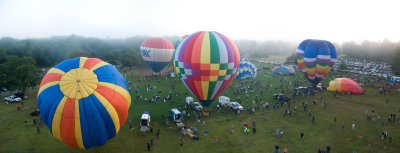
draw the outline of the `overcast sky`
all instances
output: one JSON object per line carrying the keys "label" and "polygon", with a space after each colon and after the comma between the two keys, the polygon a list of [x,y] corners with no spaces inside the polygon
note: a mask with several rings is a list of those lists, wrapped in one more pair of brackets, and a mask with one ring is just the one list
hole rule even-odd
{"label": "overcast sky", "polygon": [[358,41],[365,40],[379,41],[387,38],[392,41],[400,41],[400,1],[396,0],[270,0],[157,0],[0,0],[0,37],[8,36],[18,38],[47,37],[55,35],[69,35],[73,34],[92,37],[109,38],[123,38],[137,35],[156,36],[169,36],[190,34],[202,30],[218,31],[233,39],[272,40],[284,40],[297,41],[309,38],[330,40],[340,42],[354,40]]}

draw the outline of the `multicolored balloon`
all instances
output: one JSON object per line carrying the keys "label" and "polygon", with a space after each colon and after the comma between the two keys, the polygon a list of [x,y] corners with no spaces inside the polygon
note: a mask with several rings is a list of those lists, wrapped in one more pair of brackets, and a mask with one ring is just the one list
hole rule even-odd
{"label": "multicolored balloon", "polygon": [[97,58],[90,58],[81,57],[73,59],[66,60],[57,65],[49,70],[40,83],[37,102],[41,112],[40,115],[54,137],[72,147],[78,147],[84,149],[88,149],[94,146],[101,146],[116,135],[124,124],[128,116],[128,111],[131,102],[131,98],[125,78],[119,73],[115,67]]}
{"label": "multicolored balloon", "polygon": [[175,48],[176,49],[179,45],[179,44],[189,35],[185,35],[181,37],[175,42],[174,46]]}
{"label": "multicolored balloon", "polygon": [[352,80],[348,78],[335,78],[334,80],[330,81],[329,86],[327,89],[328,91],[339,92],[345,92],[345,93],[349,92],[353,94],[364,94],[364,90],[358,84]]}
{"label": "multicolored balloon", "polygon": [[214,99],[220,95],[228,86],[232,81],[236,74],[239,66],[240,60],[239,52],[235,44],[227,37],[217,32],[207,31],[202,31],[193,34],[184,39],[177,48],[174,55],[173,61],[176,73],[184,84],[190,91],[194,95],[198,98],[204,107],[208,107]]}
{"label": "multicolored balloon", "polygon": [[142,43],[140,48],[141,54],[143,59],[146,63],[153,71],[154,72],[160,72],[164,67],[168,65],[168,64],[171,60],[175,49],[173,45],[169,40],[162,38],[149,38]]}
{"label": "multicolored balloon", "polygon": [[300,43],[296,51],[297,61],[300,68],[304,73],[306,77],[314,87],[327,75],[336,62],[337,56],[336,49],[333,44],[328,41],[324,40],[307,39]]}
{"label": "multicolored balloon", "polygon": [[271,71],[272,73],[277,74],[288,76],[290,76],[295,75],[295,71],[292,67],[284,66],[278,66],[274,67]]}
{"label": "multicolored balloon", "polygon": [[236,75],[236,79],[252,79],[256,78],[257,73],[257,69],[254,64],[249,61],[245,60],[242,60],[239,65],[239,67],[238,71]]}

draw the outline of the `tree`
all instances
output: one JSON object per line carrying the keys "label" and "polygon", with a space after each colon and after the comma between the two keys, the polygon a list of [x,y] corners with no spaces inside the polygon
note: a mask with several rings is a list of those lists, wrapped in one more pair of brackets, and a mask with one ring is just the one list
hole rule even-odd
{"label": "tree", "polygon": [[342,70],[346,70],[347,68],[347,66],[344,61],[340,61],[342,62],[340,63],[338,69]]}
{"label": "tree", "polygon": [[125,67],[127,67],[131,68],[133,66],[141,65],[143,62],[140,55],[139,56],[139,52],[134,49],[128,48],[126,48],[122,50],[120,56],[120,60],[121,64]]}
{"label": "tree", "polygon": [[293,64],[297,64],[297,59],[296,54],[292,53],[294,54],[291,54],[290,56],[286,58],[286,63]]}
{"label": "tree", "polygon": [[393,54],[391,62],[392,70],[395,75],[400,75],[400,46],[398,47],[397,48]]}
{"label": "tree", "polygon": [[39,69],[35,66],[36,62],[35,62],[34,58],[30,57],[17,58],[19,57],[12,55],[8,55],[6,56],[5,57],[6,61],[5,62],[0,64],[1,73],[0,78],[1,80],[0,85],[9,89],[17,89],[24,92],[28,89],[26,88],[33,86],[38,85],[39,79]]}

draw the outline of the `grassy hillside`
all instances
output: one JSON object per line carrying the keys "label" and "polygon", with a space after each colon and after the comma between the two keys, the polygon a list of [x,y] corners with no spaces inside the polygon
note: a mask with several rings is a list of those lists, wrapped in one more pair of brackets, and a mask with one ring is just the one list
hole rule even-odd
{"label": "grassy hillside", "polygon": [[[209,131],[209,136],[204,136],[203,132],[205,128],[195,122],[192,109],[190,110],[191,118],[184,121],[185,125],[194,126],[199,130],[201,140],[197,141],[192,140],[188,137],[184,137],[184,145],[182,150],[179,146],[180,132],[175,126],[168,128],[161,119],[162,114],[168,118],[168,110],[175,107],[179,104],[183,105],[185,101],[185,92],[192,96],[179,79],[166,76],[159,77],[160,83],[154,78],[140,76],[137,71],[128,71],[126,74],[127,80],[131,82],[132,105],[129,109],[129,115],[128,120],[133,120],[135,128],[130,131],[127,123],[123,126],[117,136],[112,139],[104,146],[91,148],[86,152],[147,152],[146,144],[153,135],[155,140],[150,152],[157,152],[172,153],[181,151],[186,152],[274,152],[274,145],[279,144],[281,149],[288,148],[288,152],[317,152],[320,145],[326,150],[326,145],[332,145],[333,151],[342,153],[355,151],[360,152],[400,152],[400,122],[390,123],[386,120],[390,114],[396,113],[400,117],[399,111],[400,107],[400,95],[393,90],[389,94],[389,104],[386,103],[386,99],[383,95],[375,96],[376,88],[364,88],[368,92],[364,95],[355,95],[351,96],[339,94],[339,97],[334,98],[333,93],[325,91],[316,96],[295,98],[296,103],[292,103],[288,109],[292,110],[297,104],[297,112],[291,117],[283,116],[284,107],[278,110],[266,109],[264,113],[262,107],[253,114],[242,113],[238,117],[233,113],[212,112],[210,117],[201,117],[201,122],[206,121],[206,127]],[[17,111],[16,106],[21,104],[0,104],[0,152],[85,152],[80,149],[70,147],[52,137],[46,125],[41,123],[41,134],[37,133],[32,121],[34,117],[29,115],[35,108],[34,95],[25,101],[22,111]],[[267,71],[259,71],[256,81],[261,80],[262,84],[269,82],[274,88],[283,85],[286,90],[287,81],[295,79],[303,79],[302,75],[298,72],[296,77],[271,78],[272,74]],[[252,98],[256,95],[265,100],[275,102],[272,98],[272,94],[277,93],[277,88],[273,91],[257,88],[255,93],[248,93],[249,104],[245,102],[246,98],[243,92],[240,96],[245,109],[251,106]],[[138,131],[138,126],[141,113],[146,110],[151,112],[152,120],[151,124],[154,129],[154,133],[145,135]],[[175,83],[175,92],[179,92],[179,96],[173,96],[174,105],[169,100],[165,103],[161,102],[157,104],[146,102],[142,99],[158,95],[158,91],[162,91],[160,97],[164,97],[172,90],[171,83]],[[257,134],[243,135],[243,122],[249,122],[251,128],[252,119],[257,121]],[[375,123],[366,119],[365,108],[376,111],[376,119]],[[230,97],[232,102],[237,100],[232,88],[228,88],[222,95]],[[388,140],[381,140],[382,131],[387,131],[390,137],[394,138],[391,145]],[[138,86],[139,94],[144,97],[135,104],[134,100],[136,96],[134,88],[134,84]],[[285,130],[283,137],[279,138],[275,132],[277,128]],[[301,101],[308,101],[309,106],[306,113],[303,110]],[[384,128],[381,128],[381,121],[376,120],[378,115],[385,121]],[[327,102],[327,110],[323,109],[321,97]],[[161,133],[159,139],[155,139],[155,132],[159,128]],[[145,84],[155,88],[150,92],[146,92]],[[308,113],[308,109],[312,110],[312,114],[315,118],[315,123],[312,123],[312,118]],[[305,134],[304,140],[299,137],[301,129]],[[351,129],[351,123],[356,123],[356,131]],[[231,135],[230,131],[232,124],[235,128],[235,132]],[[217,144],[212,144],[214,136],[217,136]],[[311,104],[314,99],[319,100],[317,105]],[[29,125],[25,128],[24,120],[28,120]],[[257,63],[257,67],[265,66],[265,64]],[[213,101],[212,108],[218,101]],[[235,80],[232,84],[236,84],[239,80]],[[230,122],[226,121],[229,114]],[[341,128],[343,122],[346,128]],[[326,78],[324,84],[329,83]],[[335,124],[334,117],[338,118]],[[285,79],[286,83],[279,80]],[[260,90],[264,90],[261,96]]]}

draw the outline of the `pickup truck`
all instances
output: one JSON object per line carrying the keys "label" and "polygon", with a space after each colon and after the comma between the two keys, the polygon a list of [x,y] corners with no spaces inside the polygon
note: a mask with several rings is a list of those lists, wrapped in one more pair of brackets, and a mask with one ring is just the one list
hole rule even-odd
{"label": "pickup truck", "polygon": [[3,100],[14,103],[19,102],[23,101],[22,100],[22,99],[13,95],[8,97],[7,97]]}

